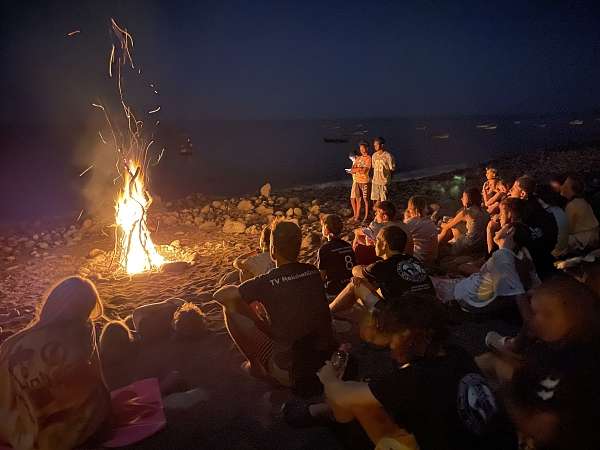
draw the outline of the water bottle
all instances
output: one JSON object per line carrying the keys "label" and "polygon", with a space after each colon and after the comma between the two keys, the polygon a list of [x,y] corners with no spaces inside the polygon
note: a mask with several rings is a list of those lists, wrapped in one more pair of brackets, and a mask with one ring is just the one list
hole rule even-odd
{"label": "water bottle", "polygon": [[331,363],[336,372],[338,379],[342,379],[346,369],[349,359],[349,352],[351,348],[351,344],[342,344],[336,352],[334,352],[331,358]]}

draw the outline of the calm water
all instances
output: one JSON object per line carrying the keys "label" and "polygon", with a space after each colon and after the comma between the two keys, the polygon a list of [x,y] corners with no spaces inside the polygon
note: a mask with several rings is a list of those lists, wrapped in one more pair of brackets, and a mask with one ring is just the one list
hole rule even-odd
{"label": "calm water", "polygon": [[[433,168],[438,166],[475,163],[508,153],[523,152],[562,145],[600,139],[600,115],[566,115],[547,117],[480,117],[445,119],[397,119],[258,121],[214,121],[160,125],[155,152],[166,146],[164,157],[152,173],[152,192],[167,199],[179,197],[191,192],[224,195],[242,194],[255,191],[266,181],[270,181],[274,188],[325,182],[347,178],[343,168],[349,167],[348,155],[360,139],[384,136],[397,161],[399,171]],[[53,215],[88,208],[113,195],[117,188],[110,183],[114,161],[114,152],[108,147],[98,145],[97,128],[91,126],[78,128],[36,128],[6,129],[2,136],[0,218],[7,220]],[[192,156],[179,155],[178,145],[190,135],[193,145]],[[348,143],[324,143],[323,138],[348,139]],[[93,163],[95,168],[80,178],[79,173]],[[92,194],[84,198],[82,194],[92,182]]]}

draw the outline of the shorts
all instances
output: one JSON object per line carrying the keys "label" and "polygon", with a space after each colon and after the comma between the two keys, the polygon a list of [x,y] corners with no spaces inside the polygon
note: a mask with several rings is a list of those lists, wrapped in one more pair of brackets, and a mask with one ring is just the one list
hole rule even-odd
{"label": "shorts", "polygon": [[369,183],[359,183],[355,181],[352,185],[350,198],[352,199],[361,198],[361,196],[364,200],[368,200],[369,187]]}
{"label": "shorts", "polygon": [[387,200],[387,185],[381,185],[373,183],[372,182],[371,195],[371,200],[378,201],[383,201]]}

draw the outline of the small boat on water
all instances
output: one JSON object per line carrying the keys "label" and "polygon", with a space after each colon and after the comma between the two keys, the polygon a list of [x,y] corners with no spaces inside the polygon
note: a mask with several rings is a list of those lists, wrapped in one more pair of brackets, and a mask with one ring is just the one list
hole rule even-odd
{"label": "small boat on water", "polygon": [[569,122],[569,125],[576,126],[584,125],[582,124],[585,123],[581,120],[573,120]]}
{"label": "small boat on water", "polygon": [[480,124],[476,125],[476,128],[481,129],[489,129],[491,127],[496,127],[496,124],[491,123],[488,123],[484,124]]}
{"label": "small boat on water", "polygon": [[432,136],[433,139],[441,140],[445,140],[449,139],[450,135],[446,133],[447,134],[444,134]]}
{"label": "small boat on water", "polygon": [[328,138],[324,137],[323,140],[326,143],[347,143],[349,140],[346,138]]}

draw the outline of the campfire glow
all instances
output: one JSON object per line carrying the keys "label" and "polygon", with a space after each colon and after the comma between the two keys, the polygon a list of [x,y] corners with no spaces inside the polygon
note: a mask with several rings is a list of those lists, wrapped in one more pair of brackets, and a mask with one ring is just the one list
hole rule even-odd
{"label": "campfire glow", "polygon": [[133,274],[158,268],[166,261],[157,251],[151,238],[146,221],[147,211],[152,201],[150,194],[145,190],[142,171],[140,165],[130,161],[124,174],[124,185],[116,203],[116,222],[120,229],[119,232],[120,236],[119,241],[120,264],[129,274]]}

